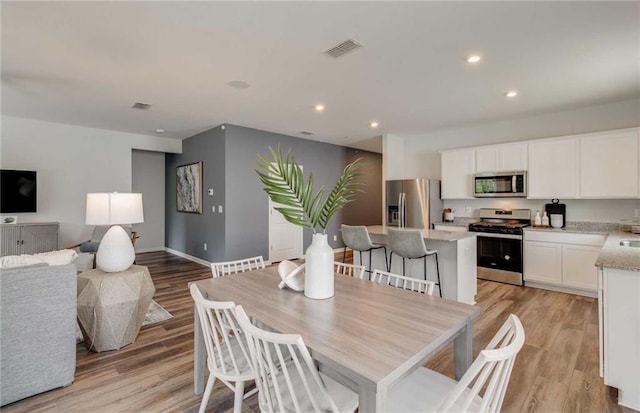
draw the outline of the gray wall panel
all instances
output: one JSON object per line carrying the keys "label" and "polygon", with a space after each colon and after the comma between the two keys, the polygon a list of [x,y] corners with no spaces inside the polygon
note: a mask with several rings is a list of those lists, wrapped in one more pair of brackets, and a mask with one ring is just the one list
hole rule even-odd
{"label": "gray wall panel", "polygon": [[[165,230],[166,246],[181,252],[210,261],[223,261],[226,253],[224,236],[225,230],[224,213],[212,212],[212,205],[225,205],[225,131],[217,127],[208,131],[201,133],[183,141],[183,154],[166,154],[166,217]],[[203,161],[203,214],[176,212],[176,166]],[[207,191],[211,187],[214,191],[214,196],[208,196]],[[203,249],[207,242],[207,252]]]}

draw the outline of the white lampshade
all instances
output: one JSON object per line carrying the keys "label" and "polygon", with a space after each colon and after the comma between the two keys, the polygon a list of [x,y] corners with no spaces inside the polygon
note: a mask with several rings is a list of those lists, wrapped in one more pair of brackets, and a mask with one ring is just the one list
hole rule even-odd
{"label": "white lampshade", "polygon": [[86,224],[93,225],[105,225],[128,224],[140,223],[144,222],[142,196],[140,193],[91,193],[87,194]]}
{"label": "white lampshade", "polygon": [[106,272],[117,272],[127,270],[135,260],[135,252],[131,240],[120,224],[143,223],[143,215],[142,196],[138,193],[88,193],[87,198],[86,223],[92,225],[113,225],[102,238],[96,256],[96,266]]}

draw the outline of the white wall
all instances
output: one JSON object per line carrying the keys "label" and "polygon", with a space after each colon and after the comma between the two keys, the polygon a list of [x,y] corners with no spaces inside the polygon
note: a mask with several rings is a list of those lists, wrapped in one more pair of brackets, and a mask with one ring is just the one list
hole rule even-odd
{"label": "white wall", "polygon": [[386,149],[397,152],[402,151],[404,178],[426,177],[437,178],[441,177],[439,151],[443,150],[517,141],[626,128],[640,126],[640,99],[633,99],[610,104],[587,107],[568,111],[560,111],[533,116],[436,131],[418,135],[403,135],[404,145],[387,147],[383,147],[385,159],[388,155],[397,157],[397,154],[387,154]]}
{"label": "white wall", "polygon": [[84,224],[86,197],[87,192],[130,192],[132,183],[132,149],[180,153],[182,141],[178,140],[68,125],[6,116],[2,116],[0,147],[0,167],[7,169],[37,170],[38,174],[38,213],[17,214],[20,222],[60,222],[59,246],[64,248],[90,238],[91,227]]}
{"label": "white wall", "polygon": [[165,225],[165,154],[160,152],[132,150],[132,192],[141,193],[143,198],[144,216],[144,223],[134,225],[134,229],[138,232],[139,238],[136,242],[135,248],[137,252],[146,252],[164,249]]}
{"label": "white wall", "polygon": [[[383,157],[401,158],[405,161],[402,167],[402,178],[426,177],[439,179],[441,176],[439,151],[443,150],[558,136],[618,129],[640,126],[640,99],[633,99],[610,104],[587,107],[579,109],[549,113],[495,122],[431,132],[419,135],[402,136],[403,145],[383,145]],[[567,220],[572,221],[618,222],[625,223],[635,219],[635,209],[640,208],[640,201],[632,200],[561,200],[567,207]],[[519,199],[503,200],[487,199],[483,200],[472,199],[468,200],[445,200],[444,207],[456,208],[456,216],[477,216],[477,209],[484,207],[507,208],[523,208],[542,211],[547,201]]]}

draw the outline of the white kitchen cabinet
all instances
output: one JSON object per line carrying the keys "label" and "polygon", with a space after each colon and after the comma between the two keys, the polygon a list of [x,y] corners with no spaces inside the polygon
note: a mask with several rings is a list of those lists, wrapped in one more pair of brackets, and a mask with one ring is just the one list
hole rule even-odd
{"label": "white kitchen cabinet", "polygon": [[591,296],[595,296],[597,289],[597,270],[595,266],[595,262],[605,241],[605,236],[598,234],[582,234],[553,231],[547,231],[525,230],[524,255],[524,278],[528,285]]}
{"label": "white kitchen cabinet", "polygon": [[28,254],[32,254],[52,251],[58,249],[58,223],[26,223],[24,224],[3,224],[0,228],[0,256]]}
{"label": "white kitchen cabinet", "polygon": [[639,189],[639,183],[638,130],[617,131],[591,135],[579,138],[580,154],[580,197],[585,198],[637,198]]}
{"label": "white kitchen cabinet", "polygon": [[527,170],[527,143],[514,143],[512,144],[506,144],[476,148],[476,172],[511,171],[516,171]]}
{"label": "white kitchen cabinet", "polygon": [[461,150],[446,151],[441,153],[441,176],[442,180],[441,187],[441,195],[442,199],[473,199],[473,175],[475,172],[475,149],[465,149]]}
{"label": "white kitchen cabinet", "polygon": [[525,281],[536,281],[545,283],[562,284],[562,245],[553,243],[532,241],[526,241],[524,255],[524,277]]}
{"label": "white kitchen cabinet", "polygon": [[618,388],[618,404],[640,411],[640,281],[637,271],[628,271],[610,268],[604,268],[599,271],[598,290],[600,347],[600,372],[606,385]]}
{"label": "white kitchen cabinet", "polygon": [[540,198],[544,199],[563,198],[576,198],[578,194],[578,138],[573,137],[530,142],[528,146],[528,198]]}

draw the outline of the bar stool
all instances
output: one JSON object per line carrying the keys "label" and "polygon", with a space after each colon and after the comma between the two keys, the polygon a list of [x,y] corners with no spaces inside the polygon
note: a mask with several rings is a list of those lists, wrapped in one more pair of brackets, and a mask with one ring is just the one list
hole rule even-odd
{"label": "bar stool", "polygon": [[342,238],[345,245],[343,256],[343,264],[345,261],[347,247],[359,252],[360,258],[360,262],[362,265],[362,252],[369,252],[369,269],[365,271],[369,272],[369,279],[371,279],[372,269],[371,271],[372,261],[372,250],[381,248],[384,249],[385,257],[385,265],[386,263],[386,246],[372,243],[367,228],[364,226],[352,226],[341,224],[341,230]]}
{"label": "bar stool", "polygon": [[390,250],[388,267],[386,271],[391,271],[392,257],[394,253],[403,258],[403,268],[402,275],[405,276],[405,258],[410,259],[424,259],[424,279],[427,280],[427,257],[433,256],[435,259],[437,280],[436,285],[438,285],[440,297],[442,297],[437,250],[428,250],[424,242],[421,232],[418,230],[404,230],[388,228],[387,233],[387,244]]}

